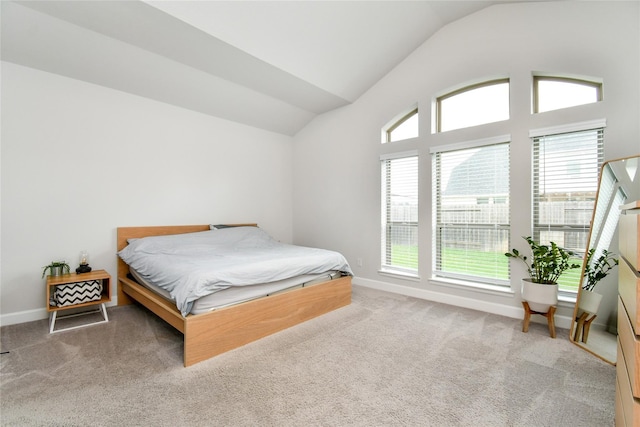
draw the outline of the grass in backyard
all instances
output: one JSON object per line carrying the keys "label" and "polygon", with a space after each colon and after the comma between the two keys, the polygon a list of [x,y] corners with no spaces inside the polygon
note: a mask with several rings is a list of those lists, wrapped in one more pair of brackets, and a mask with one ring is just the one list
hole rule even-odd
{"label": "grass in backyard", "polygon": [[[441,259],[441,271],[501,280],[509,280],[509,259],[501,252],[469,251],[468,250],[447,248],[443,252]],[[392,249],[392,265],[418,270],[418,246],[394,245]],[[580,268],[566,271],[559,279],[560,289],[568,291],[578,291],[580,277]]]}

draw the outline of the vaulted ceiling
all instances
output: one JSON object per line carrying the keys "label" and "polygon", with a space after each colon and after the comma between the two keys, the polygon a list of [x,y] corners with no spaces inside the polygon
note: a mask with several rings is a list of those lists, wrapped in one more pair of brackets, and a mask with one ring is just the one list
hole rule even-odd
{"label": "vaulted ceiling", "polygon": [[353,102],[444,25],[501,1],[130,1],[1,1],[2,42],[1,49],[2,60],[81,80],[286,135],[294,135],[317,115]]}

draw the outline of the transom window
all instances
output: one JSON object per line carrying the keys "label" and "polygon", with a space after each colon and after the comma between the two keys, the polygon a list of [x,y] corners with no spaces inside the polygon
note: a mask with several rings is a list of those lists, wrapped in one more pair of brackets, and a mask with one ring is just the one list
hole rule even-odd
{"label": "transom window", "polygon": [[383,142],[392,142],[419,137],[419,120],[418,109],[415,108],[387,127],[384,133]]}
{"label": "transom window", "polygon": [[602,83],[591,81],[570,78],[556,77],[534,76],[534,112],[539,113],[549,111],[597,102],[602,100]]}
{"label": "transom window", "polygon": [[509,120],[509,79],[498,79],[466,87],[436,98],[436,132],[442,132],[505,120]]}

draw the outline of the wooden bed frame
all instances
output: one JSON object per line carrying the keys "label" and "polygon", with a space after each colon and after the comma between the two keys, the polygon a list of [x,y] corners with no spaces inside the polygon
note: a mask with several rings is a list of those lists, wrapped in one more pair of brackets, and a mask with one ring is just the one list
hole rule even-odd
{"label": "wooden bed frame", "polygon": [[[189,366],[331,311],[351,304],[351,276],[346,276],[311,286],[299,288],[202,314],[183,316],[173,303],[156,294],[127,277],[129,270],[128,265],[118,257],[118,305],[126,305],[137,301],[160,317],[184,335],[184,367]],[[119,251],[127,245],[127,239],[151,236],[179,234],[209,230],[209,225],[123,227],[117,228],[117,250]],[[256,224],[233,224],[237,225],[256,226]]]}

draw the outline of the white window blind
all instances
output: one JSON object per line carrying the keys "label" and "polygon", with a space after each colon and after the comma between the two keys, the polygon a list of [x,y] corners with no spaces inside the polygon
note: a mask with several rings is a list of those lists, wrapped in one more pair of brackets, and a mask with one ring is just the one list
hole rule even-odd
{"label": "white window blind", "polygon": [[381,158],[382,186],[382,221],[381,244],[382,253],[381,262],[383,271],[393,272],[416,275],[418,271],[418,155],[413,152]]}
{"label": "white window blind", "polygon": [[609,250],[621,212],[619,208],[625,201],[627,197],[620,185],[618,179],[609,165],[605,165],[602,171],[599,190],[598,201],[593,217],[593,221],[594,227],[591,231],[591,235],[589,244],[589,248],[596,248],[595,260],[602,254],[603,249]]}
{"label": "white window blind", "polygon": [[[598,183],[598,176],[603,157],[603,128],[576,131],[533,137],[533,238],[545,245],[552,241],[564,248],[581,253],[585,251]],[[561,277],[559,282],[560,290],[566,292],[577,292],[580,278],[578,270],[570,270]]]}
{"label": "white window blind", "polygon": [[509,144],[505,142],[447,151],[434,151],[432,155],[433,163],[433,198],[434,211],[433,272],[434,276],[505,286],[509,286],[508,273],[508,260],[503,254],[508,251],[509,239],[510,206],[509,199]]}

